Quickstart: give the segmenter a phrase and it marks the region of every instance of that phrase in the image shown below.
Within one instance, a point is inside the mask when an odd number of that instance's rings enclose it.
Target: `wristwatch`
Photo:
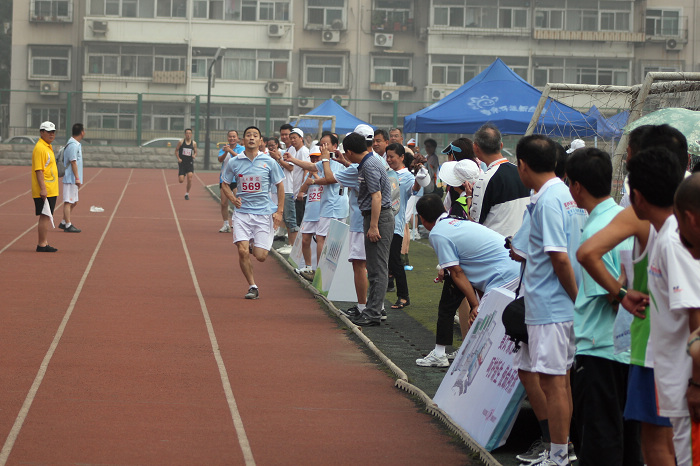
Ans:
[[[627,289],[623,286],[621,286],[616,297],[619,302],[621,302],[628,293]]]

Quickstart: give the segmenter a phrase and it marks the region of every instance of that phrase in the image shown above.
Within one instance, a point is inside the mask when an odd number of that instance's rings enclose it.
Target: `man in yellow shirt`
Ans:
[[[58,176],[55,156],[51,144],[54,140],[56,129],[54,124],[48,120],[40,124],[40,134],[41,138],[36,144],[32,153],[32,195],[35,206],[35,214],[39,217],[38,224],[38,239],[37,252],[56,252],[57,249],[49,245],[47,238],[49,226],[52,222],[51,217],[44,212],[44,207],[47,202],[51,216],[53,214],[59,190]]]

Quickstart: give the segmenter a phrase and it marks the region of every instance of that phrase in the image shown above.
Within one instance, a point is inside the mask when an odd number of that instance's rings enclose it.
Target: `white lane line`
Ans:
[[[50,362],[60,341],[89,274],[106,235],[110,228],[111,224],[123,198],[131,178],[133,174],[132,170],[115,207],[90,259],[63,318],[58,328],[51,344],[41,364],[38,372],[11,429],[0,453],[0,466],[5,465],[33,402],[47,371]]]
[[[2,203],[0,203],[0,207],[1,207],[23,196],[25,196],[30,193],[31,193],[31,189],[30,189],[10,199],[9,199]]]
[[[27,176],[26,174],[21,174],[23,175],[17,175],[13,177],[5,179],[1,181],[0,180],[0,184],[2,184],[9,181],[19,178]]]
[[[205,301],[203,297],[187,246],[174,205],[168,184],[163,170],[163,179],[171,206],[174,218],[186,257],[189,269],[206,325],[210,341],[221,379],[238,439],[245,461],[246,465],[251,466],[255,465],[253,454],[243,424],[232,389],[228,373],[219,349],[219,345],[214,331]]]
[[[33,225],[19,235],[13,240],[2,248],[0,250],[0,254],[1,254],[24,236],[37,227],[36,222]],[[81,189],[95,179],[105,168],[101,168],[93,177],[81,186]],[[0,207],[11,201],[16,199],[32,191],[30,190],[0,205]],[[63,202],[59,203],[57,201],[54,211],[55,213],[62,204],[63,206]]]

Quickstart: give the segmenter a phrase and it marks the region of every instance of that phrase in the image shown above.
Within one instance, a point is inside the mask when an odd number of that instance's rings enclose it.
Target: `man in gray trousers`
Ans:
[[[375,156],[368,148],[367,143],[371,144],[373,135],[366,135],[354,132],[345,137],[343,144],[346,157],[353,163],[358,163],[358,204],[363,216],[365,237],[366,265],[369,283],[369,288],[367,304],[362,314],[350,320],[358,326],[379,326],[388,282],[388,262],[390,245],[394,229],[394,217],[391,207],[391,184],[385,167],[380,158]]]

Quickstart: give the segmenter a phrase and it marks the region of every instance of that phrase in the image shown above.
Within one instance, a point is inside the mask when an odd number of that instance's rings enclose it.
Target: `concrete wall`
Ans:
[[[156,168],[177,169],[177,162],[172,148],[158,148],[103,146],[93,146],[83,145],[83,152],[84,167],[92,167],[135,168]],[[33,146],[26,144],[0,144],[0,165],[31,165],[31,154]],[[213,150],[210,156],[210,169],[218,170],[220,165]],[[195,158],[195,170],[203,170],[203,154]],[[54,145],[54,152],[59,151],[60,145]]]

